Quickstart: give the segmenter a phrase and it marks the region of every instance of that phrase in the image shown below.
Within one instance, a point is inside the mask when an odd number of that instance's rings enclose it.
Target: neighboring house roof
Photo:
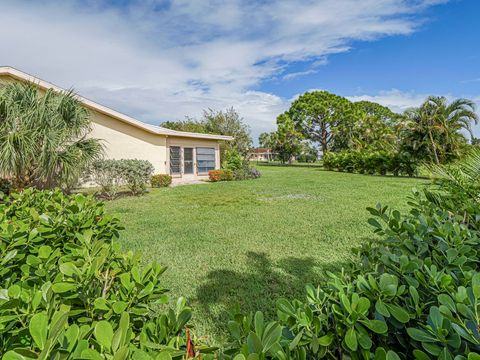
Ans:
[[[194,138],[218,140],[224,140],[229,141],[234,139],[230,136],[179,131],[173,130],[158,126],[148,124],[121,113],[83,97],[79,95],[76,95],[78,99],[85,107],[103,114],[151,133],[167,136],[172,136]],[[44,90],[51,89],[60,92],[67,90],[33,76],[18,70],[12,67],[0,67],[0,76],[8,76],[17,80],[34,83],[33,84]]]
[[[259,154],[264,153],[269,153],[271,152],[271,148],[256,148],[255,151],[255,153]]]

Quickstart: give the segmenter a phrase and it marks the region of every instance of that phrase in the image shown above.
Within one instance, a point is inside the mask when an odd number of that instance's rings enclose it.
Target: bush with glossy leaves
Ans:
[[[123,253],[115,242],[122,227],[117,218],[105,213],[103,204],[90,197],[81,195],[67,196],[59,191],[44,192],[28,189],[20,194],[13,194],[0,205],[0,351],[4,359],[124,359],[129,358],[154,359],[161,355],[164,359],[184,357],[187,344],[194,345],[185,335],[185,327],[191,316],[191,311],[183,299],[179,299],[175,308],[159,311],[158,307],[168,302],[167,291],[161,284],[161,274],[167,269],[156,263],[141,266],[139,257],[131,253]],[[197,351],[206,350],[198,346]]]

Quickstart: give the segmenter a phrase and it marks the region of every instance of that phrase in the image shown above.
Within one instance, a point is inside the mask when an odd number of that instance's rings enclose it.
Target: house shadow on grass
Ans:
[[[276,300],[283,297],[289,299],[297,298],[303,300],[305,296],[305,284],[320,284],[322,280],[321,272],[327,270],[333,271],[339,268],[339,264],[330,264],[320,267],[312,257],[299,258],[289,257],[273,263],[266,254],[261,252],[250,252],[246,254],[249,267],[248,271],[242,272],[225,269],[211,271],[202,285],[197,288],[196,305],[202,313],[219,331],[224,332],[229,318],[229,313],[238,305],[243,314],[259,310],[264,312],[267,318],[273,318],[276,311]]]

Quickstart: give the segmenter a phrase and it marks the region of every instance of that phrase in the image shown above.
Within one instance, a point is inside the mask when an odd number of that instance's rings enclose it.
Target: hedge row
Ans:
[[[261,177],[261,173],[255,167],[246,166],[241,168],[234,171],[229,169],[211,170],[208,172],[209,180],[213,182],[224,181],[242,180],[251,179],[255,179]]]
[[[390,173],[396,176],[403,175],[414,176],[417,172],[417,165],[415,160],[405,153],[396,153],[384,151],[362,151],[349,150],[337,153],[330,152],[325,154],[323,158],[323,165],[326,169],[349,172],[355,172],[363,174],[378,174],[383,175]]]
[[[133,195],[137,195],[145,192],[147,185],[150,180],[154,170],[153,166],[150,162],[145,160],[129,159],[113,160],[115,159],[106,159],[95,162],[90,170],[89,178],[96,184],[100,186],[102,194],[111,199],[115,198],[122,186],[127,186]]]

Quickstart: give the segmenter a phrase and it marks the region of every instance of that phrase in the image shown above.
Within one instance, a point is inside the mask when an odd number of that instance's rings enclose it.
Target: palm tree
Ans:
[[[458,157],[460,145],[465,142],[465,138],[460,130],[465,130],[470,133],[473,140],[473,135],[471,126],[472,122],[477,123],[479,118],[475,112],[475,105],[471,100],[465,99],[459,99],[452,101],[449,105],[446,97],[430,96],[426,100],[420,107],[407,110],[405,116],[407,120],[406,125],[406,136],[404,141],[413,151],[420,158],[427,159],[433,157],[435,163],[440,164],[446,160]]]
[[[42,188],[50,188],[56,186],[70,188],[75,185],[82,174],[91,163],[103,155],[103,147],[99,140],[87,137],[91,130],[91,124],[88,112],[79,102],[72,91],[59,93],[49,89],[43,94],[39,92],[33,84],[24,84],[12,83],[0,88],[0,176],[11,179],[16,187],[21,189],[27,186],[36,186]]]

